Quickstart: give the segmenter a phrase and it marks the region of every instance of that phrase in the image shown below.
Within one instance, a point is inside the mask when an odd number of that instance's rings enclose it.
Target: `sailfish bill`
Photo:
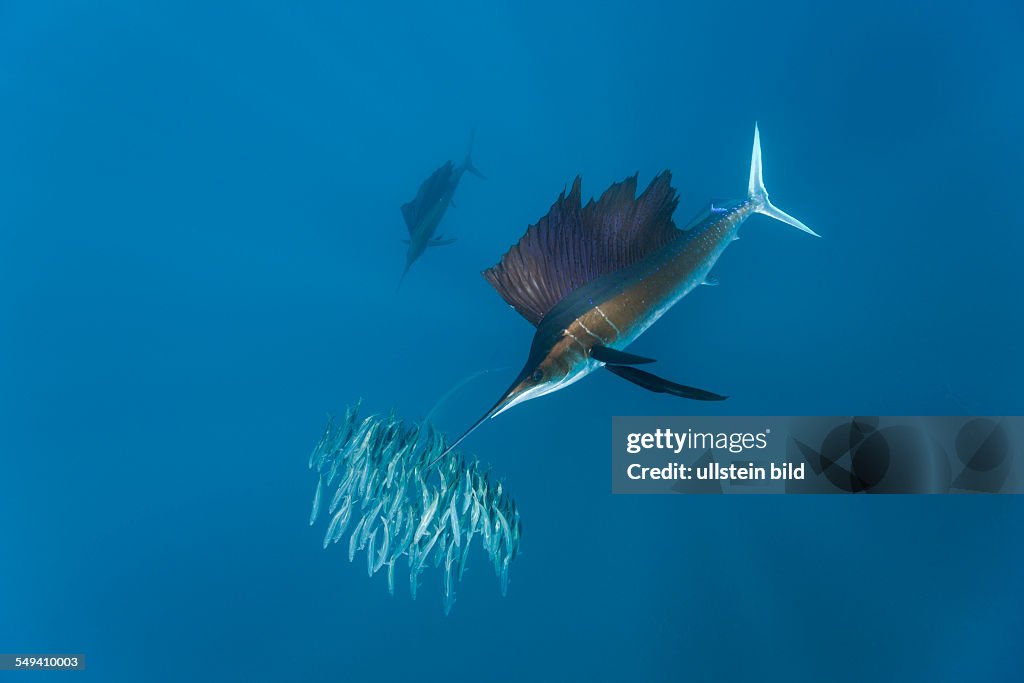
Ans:
[[[755,124],[747,197],[730,203],[713,203],[712,210],[685,230],[679,230],[671,219],[679,201],[668,171],[658,174],[638,197],[636,175],[612,186],[597,200],[582,204],[579,176],[567,194],[563,191],[551,208],[495,265],[482,274],[505,301],[537,328],[524,368],[495,405],[449,447],[449,451],[487,420],[520,403],[566,387],[601,367],[649,391],[697,400],[724,401],[725,395],[672,382],[632,366],[653,361],[623,351],[677,302],[700,285],[717,283],[709,272],[737,235],[740,226],[753,214],[763,214],[817,237],[809,227],[771,204],[764,184],[759,133]]]
[[[449,445],[435,458],[429,464],[430,467],[450,453],[478,428],[489,419],[494,417],[509,407],[511,407],[505,399],[515,386],[515,382],[501,399],[472,425],[457,439]]]

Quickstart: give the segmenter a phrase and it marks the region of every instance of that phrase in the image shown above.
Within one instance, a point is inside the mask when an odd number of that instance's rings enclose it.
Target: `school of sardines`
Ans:
[[[340,541],[351,526],[347,555],[352,562],[358,552],[365,550],[368,576],[386,569],[388,592],[394,595],[395,567],[401,557],[407,557],[411,595],[415,600],[419,575],[429,565],[443,569],[444,608],[447,615],[455,601],[454,582],[462,579],[472,541],[478,539],[488,554],[500,581],[502,595],[506,595],[510,563],[518,556],[521,526],[519,513],[512,498],[480,468],[479,462],[454,451],[438,459],[447,446],[444,436],[428,422],[408,424],[391,413],[387,418],[374,415],[359,419],[359,404],[348,408],[341,420],[330,419],[323,435],[310,457],[309,467],[319,473],[310,520],[312,526],[325,506],[329,520],[322,547]]]

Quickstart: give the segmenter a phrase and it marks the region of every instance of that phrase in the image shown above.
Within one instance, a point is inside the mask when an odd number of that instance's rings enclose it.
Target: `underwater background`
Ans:
[[[1023,500],[1015,496],[611,496],[611,416],[634,414],[1021,414],[1022,251],[1024,9],[1016,2],[702,3],[5,2],[0,4],[0,540],[0,651],[86,653],[88,669],[68,678],[103,681],[710,680],[1018,680],[1024,663]],[[820,241],[763,217],[753,217],[713,271],[722,285],[695,290],[632,346],[674,379],[731,395],[723,405],[652,395],[605,372],[493,419],[463,444],[502,479],[522,511],[523,543],[504,599],[482,550],[472,557],[451,615],[444,616],[439,578],[426,573],[416,602],[401,583],[395,597],[307,524],[315,479],[305,464],[327,418],[363,397],[363,410],[419,418],[465,376],[494,367],[437,409],[436,423],[454,437],[491,405],[525,359],[533,331],[480,277],[580,173],[585,199],[637,171],[642,185],[668,167],[682,196],[675,222],[683,226],[713,198],[739,198],[745,190],[754,120],[760,124],[766,183],[775,203],[822,234]],[[459,241],[423,255],[396,292],[406,252],[400,207],[444,160],[460,161],[475,126],[474,160],[489,180],[465,176],[439,231]]]

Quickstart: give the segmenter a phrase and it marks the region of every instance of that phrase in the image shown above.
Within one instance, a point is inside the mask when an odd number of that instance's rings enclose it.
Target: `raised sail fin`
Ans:
[[[581,206],[580,177],[576,178],[568,195],[562,193],[545,216],[529,228],[521,240],[509,249],[498,264],[484,272],[484,276],[505,300],[535,326],[565,296],[596,278],[632,265],[671,242],[679,233],[671,219],[678,200],[669,172],[665,171],[655,177],[640,196],[636,197],[637,176],[614,184],[597,200]]]

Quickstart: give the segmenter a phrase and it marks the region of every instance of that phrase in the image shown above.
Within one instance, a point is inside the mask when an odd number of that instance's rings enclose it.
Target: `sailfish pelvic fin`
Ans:
[[[606,369],[623,378],[643,388],[656,393],[665,393],[694,400],[715,401],[724,400],[728,397],[708,391],[675,383],[645,371],[633,367],[617,365],[605,365]]]
[[[800,221],[779,209],[770,202],[763,180],[761,151],[758,127],[755,122],[755,129],[748,189],[748,199],[754,204],[756,212],[770,217],[792,226],[813,236],[820,237],[817,233]]]

